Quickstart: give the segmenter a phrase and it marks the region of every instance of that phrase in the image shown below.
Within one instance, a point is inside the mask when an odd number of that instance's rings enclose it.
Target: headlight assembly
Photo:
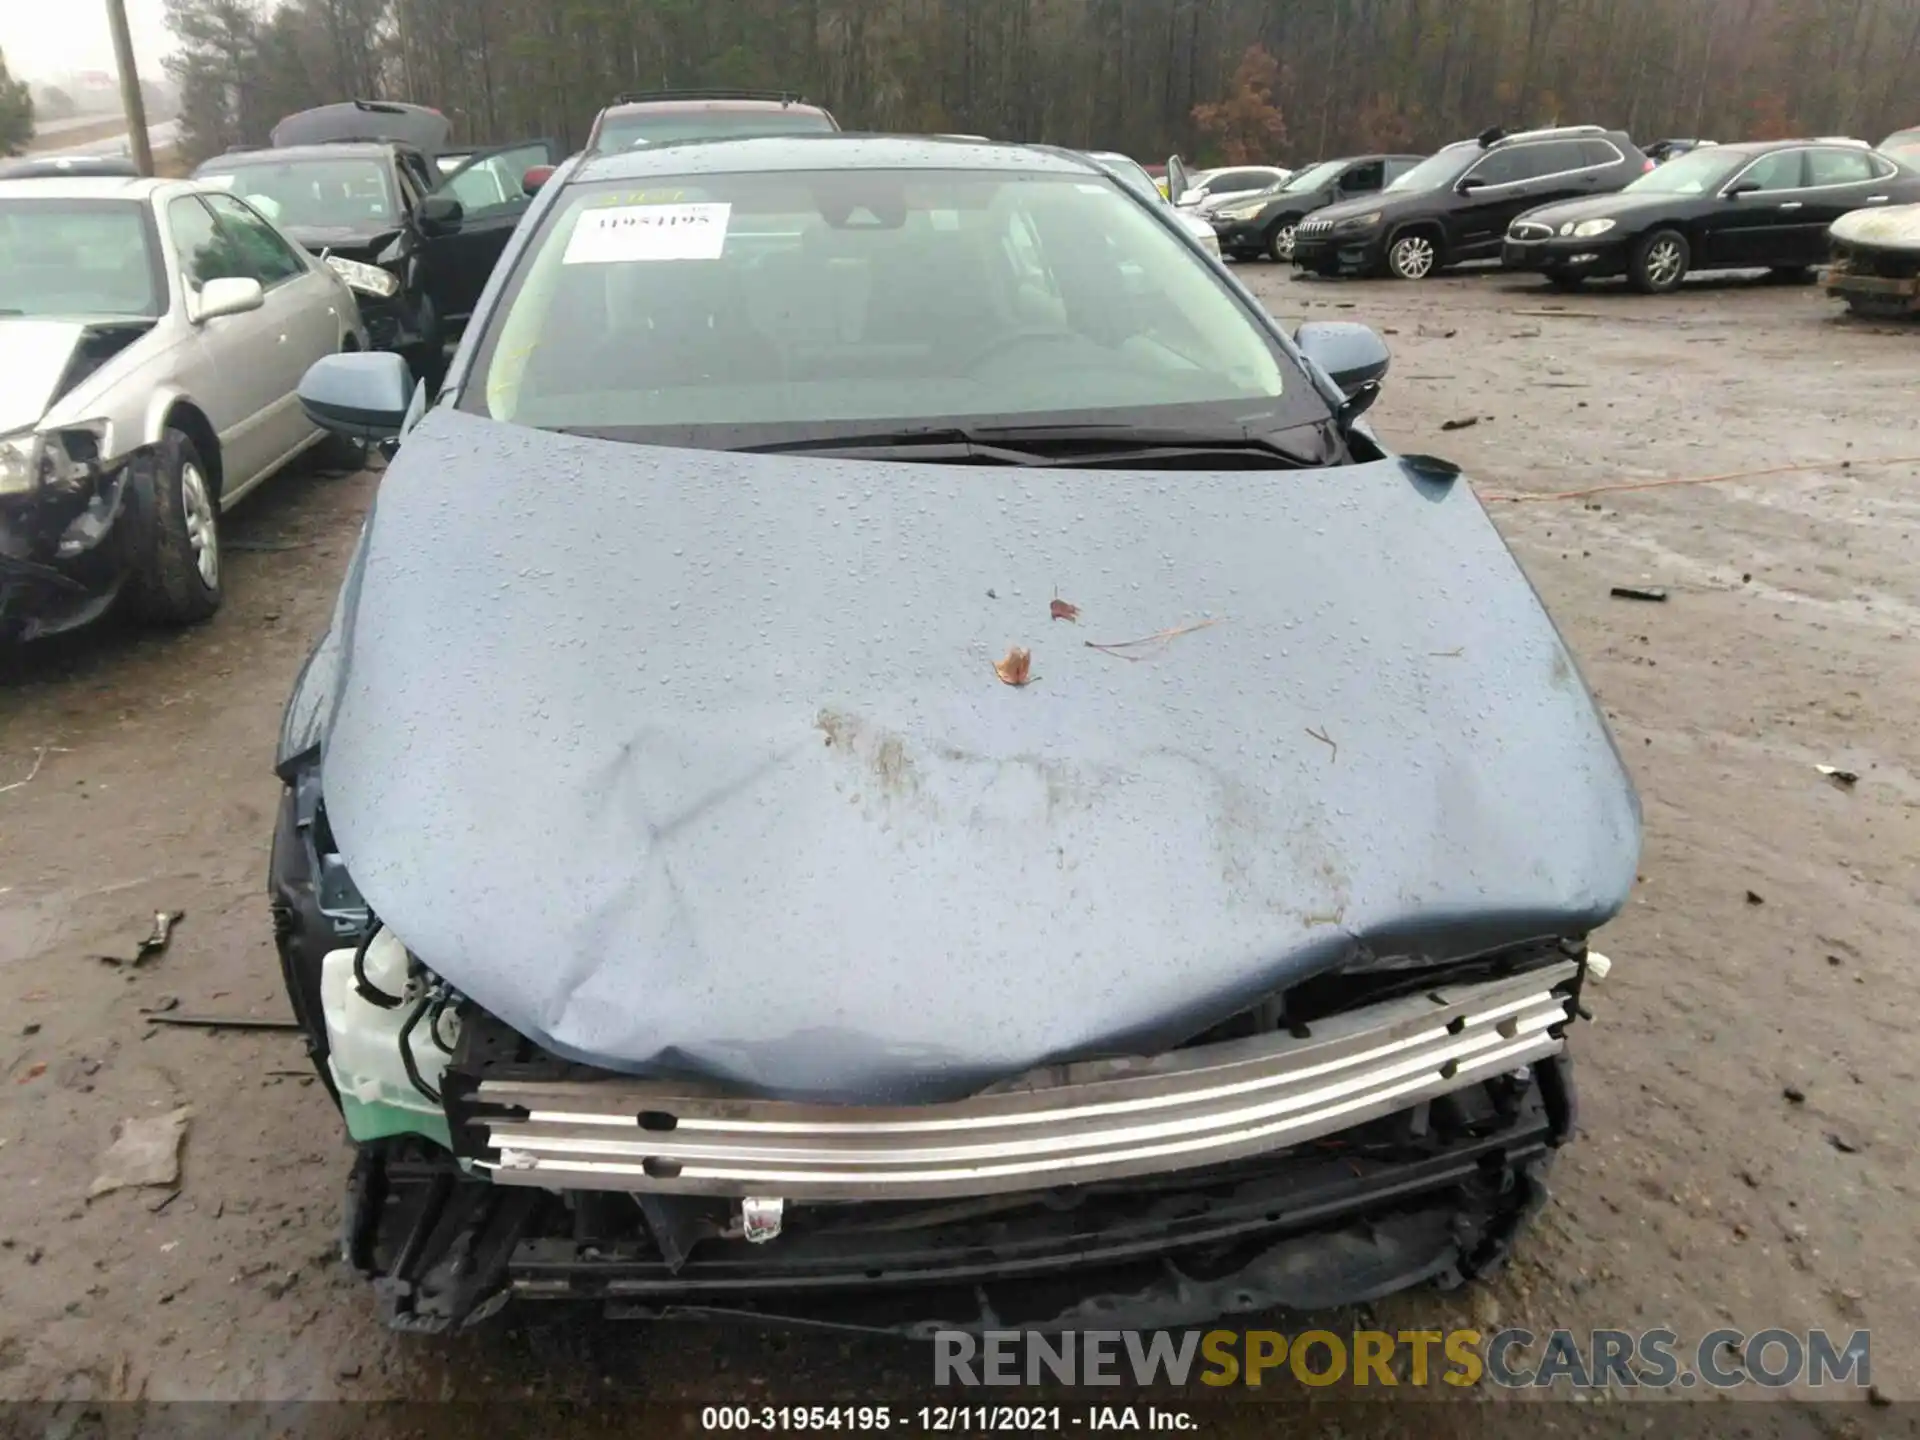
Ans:
[[[1234,221],[1243,221],[1256,218],[1265,206],[1260,204],[1224,207],[1216,213],[1219,218]]]
[[[1559,232],[1561,236],[1571,236],[1575,238],[1591,238],[1605,233],[1615,228],[1616,221],[1612,219],[1591,219],[1575,223],[1563,224]]]
[[[85,478],[91,466],[107,451],[108,427],[105,421],[94,421],[46,432],[24,431],[0,437],[0,497],[30,496],[44,488]]]
[[[383,298],[389,298],[398,292],[400,285],[398,279],[388,271],[377,266],[336,256],[328,255],[326,262],[352,289]]]
[[[1341,220],[1335,228],[1342,232],[1353,232],[1371,229],[1377,226],[1382,218],[1382,212],[1377,211]]]

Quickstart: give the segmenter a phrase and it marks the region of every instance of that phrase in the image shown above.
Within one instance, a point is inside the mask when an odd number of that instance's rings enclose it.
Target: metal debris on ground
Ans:
[[[186,916],[184,911],[155,911],[152,926],[147,936],[133,943],[116,946],[116,950],[124,952],[130,950],[132,954],[118,953],[99,953],[94,957],[110,964],[137,967],[165,951],[170,941],[172,930]]]
[[[37,748],[34,760],[30,769],[24,778],[0,787],[0,794],[23,788],[37,776],[49,751],[49,747],[42,746]]]
[[[297,1031],[302,1028],[297,1020],[237,1015],[222,1015],[174,1014],[147,1012],[144,1017],[149,1023],[187,1028],[250,1030]]]
[[[1850,788],[1856,784],[1860,778],[1858,773],[1838,768],[1830,765],[1820,764],[1815,767],[1819,774],[1831,780],[1840,788]]]
[[[184,1106],[163,1115],[123,1120],[115,1126],[115,1139],[103,1157],[100,1171],[88,1189],[89,1200],[119,1189],[152,1186],[177,1186],[179,1178],[179,1154],[192,1114],[192,1108]]]
[[[1649,602],[1665,602],[1669,596],[1664,588],[1651,587],[1615,586],[1610,589],[1611,597]]]

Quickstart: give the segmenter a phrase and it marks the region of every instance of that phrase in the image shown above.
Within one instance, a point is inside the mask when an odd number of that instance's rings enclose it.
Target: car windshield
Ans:
[[[790,133],[832,133],[835,127],[827,116],[814,108],[770,108],[734,109],[665,109],[610,116],[605,121],[595,148],[604,154],[642,145],[664,144],[688,140],[733,138]]]
[[[1115,177],[1155,203],[1165,203],[1166,198],[1153,178],[1138,162],[1124,155],[1110,152],[1096,152],[1091,157],[1114,172]]]
[[[208,162],[195,175],[196,182],[233,193],[283,227],[294,229],[366,229],[398,225],[400,212],[388,165],[373,159],[314,158],[297,160],[223,161]]]
[[[1625,192],[1682,195],[1702,195],[1718,189],[1750,156],[1731,154],[1717,148],[1696,149],[1666,162],[1638,177],[1625,187]]]
[[[726,427],[774,428],[857,422],[867,431],[937,416],[1134,425],[1205,421],[1241,433],[1323,422],[1328,412],[1281,348],[1206,261],[1104,177],[1023,172],[855,170],[733,174],[588,185],[571,190],[532,244],[480,346],[463,406],[504,421],[639,439]]]
[[[164,311],[166,292],[144,206],[130,201],[47,199],[0,199],[0,315],[47,317],[153,317]]]
[[[1477,145],[1467,144],[1447,147],[1409,169],[1385,187],[1388,192],[1423,192],[1442,188],[1454,181],[1485,152]]]
[[[1313,165],[1291,177],[1281,189],[1291,192],[1300,192],[1318,190],[1330,183],[1340,172],[1345,161],[1330,161]]]

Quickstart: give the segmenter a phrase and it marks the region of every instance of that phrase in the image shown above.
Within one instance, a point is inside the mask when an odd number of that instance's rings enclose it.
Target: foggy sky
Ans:
[[[4,53],[9,71],[17,78],[53,81],[69,71],[114,70],[114,56],[104,0],[0,0],[0,53]],[[174,48],[173,38],[164,26],[165,0],[126,0],[137,65],[145,79],[160,80],[162,58]]]

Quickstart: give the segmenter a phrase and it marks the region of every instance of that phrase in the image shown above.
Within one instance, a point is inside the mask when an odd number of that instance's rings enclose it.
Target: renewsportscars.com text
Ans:
[[[1864,1392],[1871,1383],[1870,1331],[1858,1330],[1839,1337],[1822,1330],[1711,1331],[1690,1345],[1669,1329],[1543,1332],[1512,1328],[1497,1331],[1311,1330],[1291,1335],[1272,1330],[1020,1332],[938,1332],[934,1345],[934,1383],[939,1386],[1241,1386],[1284,1384],[1366,1387],[1495,1385],[1505,1388],[1764,1388],[1845,1386]]]

